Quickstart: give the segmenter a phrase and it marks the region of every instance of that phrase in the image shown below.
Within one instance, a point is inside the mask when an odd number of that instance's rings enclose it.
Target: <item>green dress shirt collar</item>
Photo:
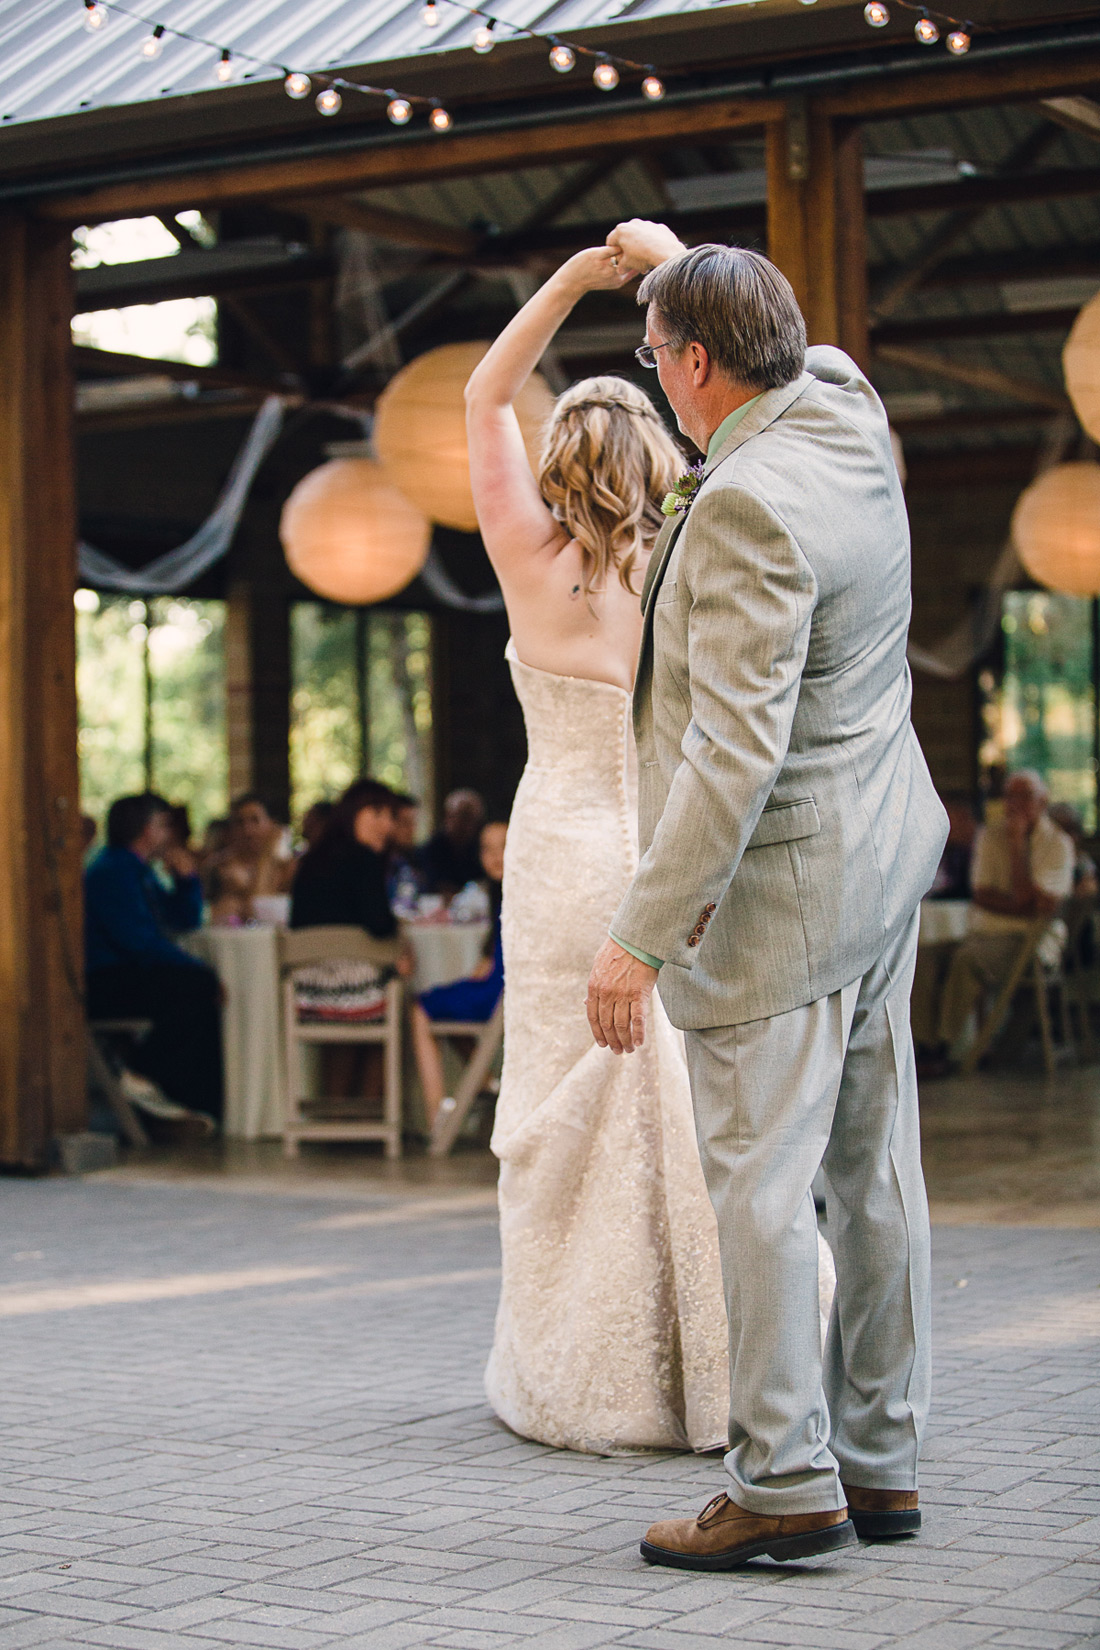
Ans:
[[[707,463],[712,463],[720,449],[749,410],[761,397],[764,392],[760,392],[729,414],[720,424],[709,441],[706,455]]]

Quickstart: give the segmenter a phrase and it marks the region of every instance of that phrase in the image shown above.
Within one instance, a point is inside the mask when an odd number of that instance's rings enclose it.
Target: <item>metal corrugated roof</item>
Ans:
[[[185,31],[241,54],[235,82],[277,80],[279,69],[248,64],[246,56],[309,73],[427,56],[470,46],[478,22],[451,0],[439,0],[440,26],[429,31],[420,21],[421,0],[181,0],[133,0],[128,9],[140,14],[140,21],[111,10],[107,24],[92,34],[85,28],[83,0],[43,0],[30,5],[8,1],[0,5],[0,119],[12,124],[67,115],[86,109],[138,104],[169,96],[219,93],[212,80],[218,57],[213,48],[164,35],[160,56],[147,61],[139,50],[156,22]],[[494,0],[490,10],[505,23],[569,36],[626,21],[714,9],[696,0]],[[758,5],[762,0],[723,0],[724,8]]]

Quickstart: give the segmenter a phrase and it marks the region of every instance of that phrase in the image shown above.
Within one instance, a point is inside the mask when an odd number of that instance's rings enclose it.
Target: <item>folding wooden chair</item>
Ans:
[[[1096,1056],[1096,1042],[1093,1032],[1091,1014],[1093,1004],[1100,1001],[1100,933],[1097,926],[1098,900],[1094,897],[1075,898],[1066,903],[1065,916],[1068,931],[1059,980],[1063,1039],[1069,1047],[1074,1045],[1073,1009],[1077,1012],[1077,1045],[1091,1061]]]
[[[1046,915],[1034,919],[1022,936],[1019,950],[1008,975],[998,994],[992,1009],[985,1019],[974,1042],[963,1059],[960,1070],[962,1075],[972,1075],[1002,1028],[1015,995],[1021,989],[1032,988],[1042,1044],[1045,1069],[1050,1076],[1055,1072],[1055,1054],[1048,993],[1051,986],[1060,984],[1060,972],[1045,969],[1037,951],[1051,924],[1052,916]]]
[[[297,1157],[301,1141],[382,1141],[388,1159],[402,1155],[402,1101],[401,1078],[403,1028],[401,980],[394,978],[384,987],[386,1002],[382,1018],[330,1022],[305,1020],[299,1014],[295,982],[296,971],[322,963],[371,963],[383,969],[394,966],[401,953],[401,941],[380,941],[351,926],[327,926],[280,932],[278,936],[280,977],[283,983],[283,1023],[286,1066],[287,1109],[283,1133],[285,1154]],[[330,1046],[337,1044],[381,1044],[383,1051],[382,1118],[352,1115],[349,1100],[307,1097],[302,1052],[305,1045]]]
[[[440,1021],[432,1022],[431,1030],[436,1039],[473,1038],[475,1044],[453,1096],[443,1104],[436,1118],[429,1144],[429,1156],[440,1157],[447,1155],[457,1139],[473,1105],[483,1090],[503,1038],[504,1016],[503,992],[492,1015],[487,1022]]]

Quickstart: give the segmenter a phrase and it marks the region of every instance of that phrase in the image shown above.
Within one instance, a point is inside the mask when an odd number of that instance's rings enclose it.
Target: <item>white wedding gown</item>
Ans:
[[[485,1387],[494,1410],[517,1433],[547,1444],[600,1454],[639,1448],[711,1449],[726,1446],[729,1403],[727,1329],[715,1222],[698,1157],[683,1042],[654,994],[644,1046],[630,1057],[617,1057],[593,1044],[584,1006],[589,969],[637,863],[635,755],[628,692],[603,682],[559,676],[522,664],[510,642],[507,654],[527,725],[529,755],[511,816],[505,859],[502,922],[506,977],[504,1062],[492,1147],[500,1161],[502,1288]],[[828,1247],[822,1243],[819,1269],[823,1313],[827,1315],[835,1276]]]

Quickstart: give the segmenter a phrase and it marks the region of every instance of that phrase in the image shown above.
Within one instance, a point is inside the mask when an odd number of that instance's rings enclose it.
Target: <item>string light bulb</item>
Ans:
[[[917,21],[914,30],[915,37],[919,43],[929,46],[936,44],[940,38],[938,27],[931,17],[926,14]]]
[[[420,14],[420,21],[425,28],[434,28],[438,26],[440,17],[437,0],[426,0]]]
[[[221,83],[227,83],[232,77],[233,71],[231,61],[231,54],[228,49],[224,49],[214,72],[217,80]]]
[[[617,68],[609,61],[605,60],[598,63],[593,73],[594,84],[603,91],[611,91],[618,86],[620,77]]]
[[[494,22],[490,21],[477,29],[473,42],[473,50],[480,55],[485,55],[492,51],[495,44]]]
[[[572,70],[575,65],[576,59],[575,54],[571,48],[556,41],[552,47],[549,56],[550,65],[556,72],[564,74]]]
[[[157,24],[152,32],[143,42],[141,48],[141,55],[146,59],[151,61],[158,57],[162,51],[164,30],[164,26]]]
[[[294,100],[302,100],[308,96],[312,88],[309,76],[299,72],[292,72],[287,74],[284,83],[284,90],[289,97]]]
[[[98,2],[98,0],[85,0],[84,27],[90,32],[95,32],[100,30],[108,23],[109,17],[107,6]]]
[[[342,105],[342,99],[338,90],[334,87],[328,87],[321,91],[315,100],[315,106],[323,116],[332,116],[339,112]]]
[[[412,105],[407,99],[400,97],[394,97],[388,104],[386,112],[389,119],[395,125],[402,126],[408,123],[412,115]]]
[[[451,115],[442,105],[437,105],[430,110],[429,123],[436,132],[443,132],[449,131],[453,123]]]
[[[866,22],[872,27],[877,28],[885,27],[890,22],[890,14],[884,0],[869,0],[863,9]]]
[[[659,101],[665,96],[665,86],[658,76],[650,74],[642,82],[642,91],[644,96],[651,101]]]
[[[971,38],[966,29],[958,28],[949,33],[946,39],[946,45],[949,52],[955,56],[963,56],[970,50]]]

